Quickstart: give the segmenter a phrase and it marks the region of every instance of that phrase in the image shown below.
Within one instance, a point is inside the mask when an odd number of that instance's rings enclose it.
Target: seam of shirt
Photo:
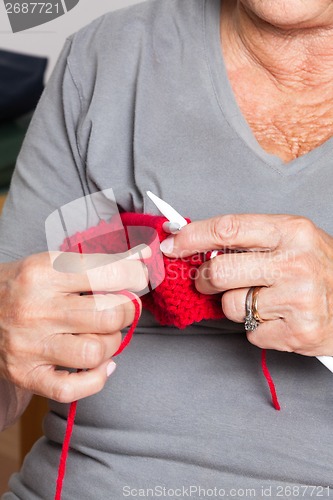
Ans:
[[[12,258],[13,257],[20,259],[26,258],[25,257],[25,256],[14,253],[10,253],[2,250],[0,250],[0,255],[4,255],[4,256]]]
[[[79,84],[74,75],[73,69],[72,69],[70,61],[68,56],[67,60],[67,64],[68,72],[70,76],[79,98],[80,106],[80,118],[82,117],[83,113],[83,96],[81,95],[80,88]],[[83,166],[84,165],[85,165],[82,152],[77,136],[77,134],[75,134],[76,138],[76,143],[77,149]]]
[[[85,195],[87,194],[91,194],[91,191],[89,187],[89,183],[87,177],[87,162],[84,158],[84,156],[81,148],[78,139],[79,132],[75,132],[75,140],[78,153],[81,161],[82,169],[82,175],[78,170],[78,175],[81,183],[82,191]],[[75,77],[73,68],[72,68],[70,60],[70,55],[68,55],[67,60],[67,66],[68,72],[73,84],[79,98],[80,106],[80,110],[78,122],[78,129],[80,129],[81,121],[83,118],[83,107],[84,99],[80,89],[79,81]],[[68,41],[72,42],[74,37]]]

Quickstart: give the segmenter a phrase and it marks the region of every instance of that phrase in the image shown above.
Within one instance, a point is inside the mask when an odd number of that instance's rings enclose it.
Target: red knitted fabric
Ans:
[[[210,252],[203,254],[199,254],[183,259],[171,259],[165,256],[158,258],[160,242],[169,236],[163,229],[163,223],[168,220],[163,217],[143,214],[129,213],[124,213],[118,218],[112,219],[108,222],[102,221],[99,225],[74,235],[66,240],[60,250],[83,253],[100,253],[115,254],[126,252],[132,248],[145,242],[151,249],[151,258],[143,259],[148,268],[151,287],[150,292],[142,296],[142,305],[154,315],[161,325],[173,326],[182,329],[194,323],[204,320],[225,318],[221,305],[221,294],[211,295],[205,295],[198,292],[195,287],[195,279],[198,269],[210,256]],[[266,353],[264,350],[262,360],[262,369],[271,393],[274,409],[280,409],[273,381],[269,373],[266,363]],[[159,285],[154,288],[154,283]]]
[[[149,310],[162,325],[174,326],[182,330],[191,324],[207,319],[221,319],[225,317],[221,307],[221,294],[215,295],[205,295],[198,292],[195,287],[194,279],[198,269],[209,255],[200,254],[184,259],[171,259],[163,255],[164,266],[161,259],[155,257],[160,244],[168,235],[163,231],[162,226],[167,219],[163,217],[132,213],[125,213],[120,216],[125,229],[114,231],[113,221],[108,222],[102,221],[99,225],[81,233],[77,233],[64,243],[61,250],[75,252],[79,252],[79,244],[81,244],[83,253],[100,253],[115,254],[126,251],[142,243],[149,245],[152,251],[152,256],[144,261],[148,268],[151,284],[163,282],[149,293],[142,296],[143,307]]]

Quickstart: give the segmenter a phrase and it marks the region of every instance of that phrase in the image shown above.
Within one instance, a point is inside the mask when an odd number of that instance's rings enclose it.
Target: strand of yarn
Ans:
[[[55,500],[61,500],[62,491],[64,479],[66,471],[66,466],[69,449],[71,437],[74,425],[77,408],[78,401],[73,401],[70,405],[67,421],[66,430],[62,448],[61,454],[58,471],[56,487]]]
[[[262,349],[262,370],[268,384],[270,391],[272,399],[272,403],[275,409],[279,411],[280,410],[280,406],[277,395],[275,385],[268,369],[266,361],[266,349]]]
[[[57,479],[56,485],[55,500],[61,500],[63,485],[66,473],[66,468],[72,434],[74,426],[78,401],[73,401],[70,405],[67,421],[66,430],[59,463]],[[127,296],[133,303],[135,308],[135,314],[133,322],[116,353],[112,356],[114,357],[120,354],[129,344],[132,338],[140,317],[140,304],[136,297],[131,293],[126,290],[117,293]]]

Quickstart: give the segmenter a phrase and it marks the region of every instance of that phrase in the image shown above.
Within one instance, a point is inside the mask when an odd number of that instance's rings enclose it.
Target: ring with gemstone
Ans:
[[[256,320],[253,313],[253,294],[255,287],[251,287],[248,292],[246,296],[245,307],[245,324],[244,324],[246,332],[250,332],[256,330],[259,325],[259,321]]]

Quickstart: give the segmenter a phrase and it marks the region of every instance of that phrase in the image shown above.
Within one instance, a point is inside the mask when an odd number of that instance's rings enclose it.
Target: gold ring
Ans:
[[[261,317],[258,311],[258,298],[259,292],[263,287],[258,286],[253,288],[252,303],[252,313],[255,320],[260,323],[263,323],[264,321]]]

